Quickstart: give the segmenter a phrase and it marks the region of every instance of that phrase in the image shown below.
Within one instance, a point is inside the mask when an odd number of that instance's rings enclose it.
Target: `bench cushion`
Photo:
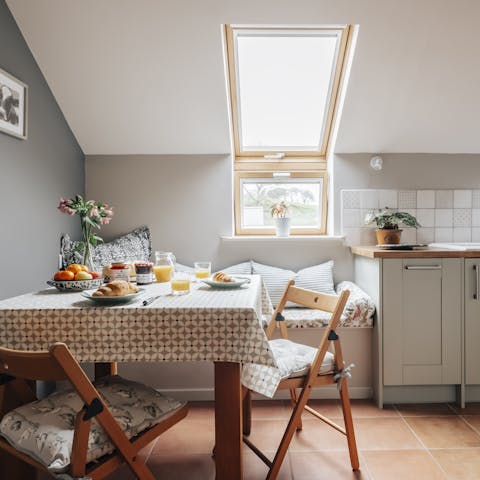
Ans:
[[[350,290],[350,296],[340,322],[340,327],[357,327],[372,328],[375,310],[375,306],[372,299],[362,290],[352,282],[345,281],[338,284],[336,290],[337,295],[346,289]],[[287,328],[313,328],[324,327],[328,325],[331,315],[329,312],[319,310],[304,308],[285,308],[282,313],[285,319]],[[263,319],[265,326],[270,320],[270,315],[265,315]]]
[[[76,414],[83,408],[83,402],[72,389],[52,394],[42,400],[33,402],[13,410],[6,414],[0,424],[0,434],[15,448],[29,455],[44,465],[52,472],[63,472],[69,467],[73,439]],[[158,423],[183,405],[176,400],[161,394],[152,388],[139,383],[125,380],[117,376],[103,378],[96,382],[96,386],[115,418],[129,439],[146,429]],[[91,424],[87,461],[91,461],[115,450],[109,438],[94,418]]]

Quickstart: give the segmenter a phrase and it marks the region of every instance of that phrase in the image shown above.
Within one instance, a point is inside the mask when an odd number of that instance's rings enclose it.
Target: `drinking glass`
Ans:
[[[173,295],[182,295],[190,293],[190,274],[183,272],[178,272],[174,271],[171,278],[171,287]]]
[[[196,279],[200,280],[201,279],[207,278],[210,276],[211,272],[211,262],[207,262],[204,261],[200,262],[195,262],[194,265],[194,270]]]

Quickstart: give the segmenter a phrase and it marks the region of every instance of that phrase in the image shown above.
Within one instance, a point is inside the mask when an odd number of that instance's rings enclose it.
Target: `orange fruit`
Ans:
[[[54,275],[54,280],[58,281],[73,280],[75,276],[75,275],[73,272],[65,270],[60,270],[62,271],[57,271]]]
[[[93,278],[91,274],[85,271],[81,270],[75,274],[75,280],[90,280]]]
[[[80,271],[84,271],[83,266],[80,264],[70,264],[66,269],[66,270],[75,273],[73,274],[77,274]]]
[[[91,273],[86,265],[80,264],[81,269],[86,272]]]

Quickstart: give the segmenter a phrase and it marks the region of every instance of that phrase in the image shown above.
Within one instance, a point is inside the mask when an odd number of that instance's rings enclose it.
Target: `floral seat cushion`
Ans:
[[[83,408],[83,402],[72,389],[52,394],[45,398],[20,407],[6,414],[0,424],[0,434],[15,448],[29,455],[47,467],[51,472],[58,473],[65,471],[69,465],[72,447],[76,414]],[[158,423],[183,405],[179,401],[163,395],[155,390],[142,384],[125,380],[117,376],[101,378],[95,385],[115,418],[128,438],[132,438],[144,430]],[[114,451],[113,443],[94,418],[91,424],[88,446],[87,463]]]
[[[349,281],[345,281],[338,284],[336,288],[336,293],[339,294],[346,289],[350,290],[350,295],[340,322],[340,327],[358,327],[369,328],[373,327],[373,319],[375,311],[375,306],[372,299],[354,283]],[[282,313],[285,319],[287,328],[315,328],[327,326],[331,317],[330,313],[320,310],[304,308],[285,308]],[[270,317],[264,316],[264,325],[268,324]]]
[[[281,375],[282,379],[299,377],[305,375],[308,371],[313,361],[318,349],[313,347],[293,342],[287,339],[277,339],[268,341]],[[332,353],[327,351],[324,358],[319,372],[321,375],[333,372],[334,368],[334,357]]]

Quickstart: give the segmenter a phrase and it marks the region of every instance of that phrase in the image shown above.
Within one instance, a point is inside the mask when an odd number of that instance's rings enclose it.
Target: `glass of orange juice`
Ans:
[[[211,271],[211,262],[207,262],[203,261],[205,262],[195,262],[194,265],[194,270],[196,279],[199,280],[210,277]]]
[[[182,295],[190,293],[190,274],[183,272],[176,272],[174,271],[172,275],[171,282],[172,295]]]

